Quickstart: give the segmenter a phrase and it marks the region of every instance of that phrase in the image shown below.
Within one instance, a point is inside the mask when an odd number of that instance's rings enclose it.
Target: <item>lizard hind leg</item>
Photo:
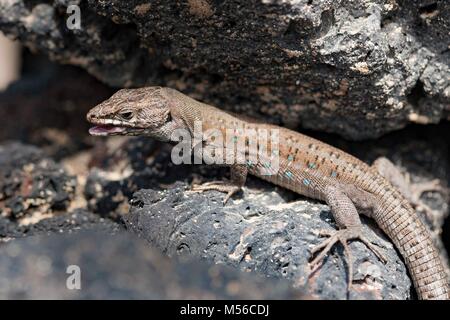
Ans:
[[[348,245],[349,240],[358,240],[364,243],[375,255],[379,259],[385,264],[386,259],[382,253],[364,236],[361,222],[355,206],[350,198],[341,190],[335,186],[328,186],[325,191],[325,200],[330,207],[333,215],[340,229],[335,231],[323,230],[318,234],[321,236],[327,236],[328,238],[312,249],[312,257],[317,254],[310,264],[312,272],[317,270],[321,262],[330,251],[335,244],[339,243],[343,246],[348,268],[348,289],[350,290],[352,286],[353,272],[353,261],[351,251]]]

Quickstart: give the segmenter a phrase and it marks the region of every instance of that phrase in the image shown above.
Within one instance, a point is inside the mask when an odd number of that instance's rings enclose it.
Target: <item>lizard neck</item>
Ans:
[[[202,121],[202,112],[203,104],[175,90],[171,90],[167,93],[170,98],[170,104],[171,114],[173,119],[178,122],[179,126],[189,130],[192,135],[194,128],[194,123],[197,121]]]
[[[223,124],[227,126],[237,121],[240,122],[240,120],[226,112],[220,109],[193,99],[175,90],[171,90],[169,94],[171,102],[171,111],[172,117],[178,121],[179,125],[189,130],[191,134],[193,134],[196,123],[205,129],[212,125],[216,125],[220,127],[216,120],[221,119],[223,120]]]

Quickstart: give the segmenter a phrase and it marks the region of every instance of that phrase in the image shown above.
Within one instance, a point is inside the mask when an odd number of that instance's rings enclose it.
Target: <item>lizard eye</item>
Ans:
[[[130,120],[133,116],[133,113],[131,112],[124,112],[120,114],[121,117],[126,120]]]

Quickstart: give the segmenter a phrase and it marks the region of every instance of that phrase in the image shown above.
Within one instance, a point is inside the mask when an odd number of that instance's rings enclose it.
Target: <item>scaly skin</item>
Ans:
[[[352,239],[360,240],[378,257],[384,261],[383,255],[362,234],[361,223],[357,210],[374,219],[380,227],[394,243],[403,257],[412,276],[419,298],[424,299],[449,299],[448,279],[438,253],[427,230],[403,195],[387,180],[378,171],[376,167],[368,165],[343,151],[309,137],[288,129],[244,119],[192,99],[173,89],[156,87],[138,89],[125,89],[118,92],[109,99],[91,110],[87,116],[88,121],[99,126],[90,130],[92,135],[144,135],[168,142],[173,142],[172,133],[177,129],[186,129],[193,135],[195,121],[201,121],[203,131],[210,129],[219,129],[226,139],[227,129],[259,129],[278,130],[280,142],[278,148],[274,145],[268,144],[268,151],[277,153],[279,157],[279,169],[271,175],[261,175],[261,168],[267,168],[266,158],[262,157],[256,163],[238,164],[231,165],[231,183],[215,182],[193,187],[196,191],[217,190],[227,193],[226,201],[244,185],[248,173],[306,196],[324,201],[329,205],[339,228],[334,234],[327,233],[328,239],[314,249],[312,253],[319,253],[311,264],[315,268],[335,243],[341,242],[344,247],[347,258],[351,260],[351,253],[346,242]],[[213,140],[206,137],[202,143],[206,146],[214,146]],[[349,287],[352,282],[352,264],[350,260],[349,265]],[[247,155],[250,146],[246,144],[244,149]]]

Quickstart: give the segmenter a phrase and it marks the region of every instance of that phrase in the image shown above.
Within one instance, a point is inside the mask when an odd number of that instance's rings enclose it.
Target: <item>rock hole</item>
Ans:
[[[388,16],[390,17],[386,17],[381,20],[380,27],[382,29],[389,24],[392,23],[393,19],[392,21],[392,17]]]
[[[189,245],[185,243],[180,243],[182,244],[179,244],[176,251],[177,251],[177,254],[182,255],[180,254],[190,253],[190,249]]]
[[[295,20],[293,20],[289,22],[288,26],[284,32],[284,36],[295,35],[299,34],[298,33],[296,29],[296,24],[297,24]]]
[[[248,262],[249,261],[251,260],[251,256],[250,254],[252,250],[252,247],[247,247],[242,257],[241,262],[244,261]]]
[[[325,35],[329,32],[330,28],[335,24],[334,11],[335,10],[326,10],[321,13],[321,22],[320,29],[318,33],[318,37],[324,36]]]
[[[130,200],[130,205],[134,207],[143,208],[144,206],[144,202],[142,200],[133,198],[133,199]]]
[[[426,93],[425,93],[423,84],[419,79],[411,90],[407,97],[407,100],[411,105],[416,106],[418,105],[418,101],[422,98],[426,97]]]
[[[373,50],[368,50],[368,51],[365,57],[365,61],[367,61],[369,59],[371,54],[372,54]]]
[[[425,5],[419,8],[419,13],[422,18],[430,17],[436,15],[438,11],[437,8],[437,2],[426,5]]]

